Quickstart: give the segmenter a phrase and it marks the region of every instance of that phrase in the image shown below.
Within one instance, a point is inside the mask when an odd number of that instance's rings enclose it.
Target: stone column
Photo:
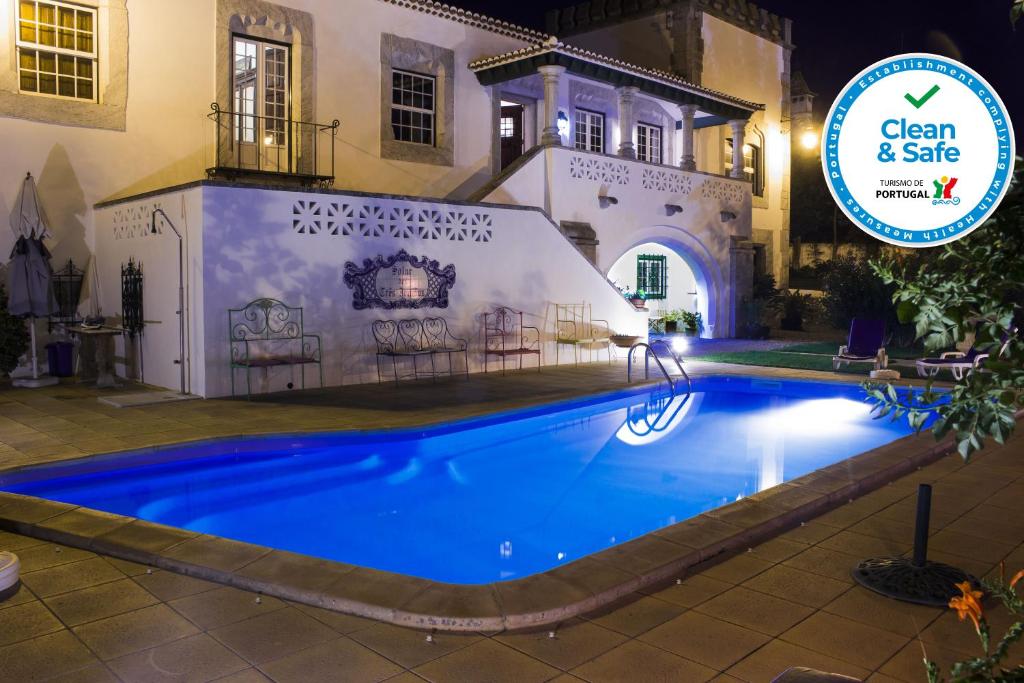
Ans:
[[[639,89],[634,86],[626,86],[615,89],[618,95],[618,108],[620,139],[618,151],[619,156],[632,159],[637,158],[632,138],[634,123],[634,109],[635,97]]]
[[[732,170],[729,177],[741,179],[744,179],[744,158],[743,151],[746,120],[739,119],[728,121],[732,131]]]
[[[681,127],[682,139],[681,143],[682,151],[681,155],[680,168],[685,171],[696,171],[696,166],[694,154],[694,120],[695,114],[698,108],[697,105],[688,104],[679,106],[682,116]]]
[[[561,145],[562,141],[558,129],[558,96],[562,74],[566,71],[565,67],[556,65],[544,65],[537,68],[543,79],[544,93],[544,119],[545,124],[542,131],[541,145]]]

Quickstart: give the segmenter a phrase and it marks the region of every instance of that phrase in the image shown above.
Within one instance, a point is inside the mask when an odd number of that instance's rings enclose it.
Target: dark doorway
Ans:
[[[501,107],[501,113],[499,121],[499,132],[501,144],[501,168],[504,169],[523,154],[524,148],[524,106],[519,104],[509,104],[503,103]]]

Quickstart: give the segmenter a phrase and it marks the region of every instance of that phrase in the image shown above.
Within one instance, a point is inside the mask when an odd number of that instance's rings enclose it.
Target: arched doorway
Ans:
[[[675,228],[660,229],[654,228],[641,233],[643,238],[636,241],[618,256],[607,269],[606,275],[616,286],[634,291],[638,288],[646,289],[651,277],[664,276],[664,292],[647,301],[652,316],[658,316],[667,311],[679,309],[699,312],[704,322],[703,338],[727,336],[731,333],[727,312],[726,291],[718,263],[694,237]],[[659,267],[665,270],[658,274]]]

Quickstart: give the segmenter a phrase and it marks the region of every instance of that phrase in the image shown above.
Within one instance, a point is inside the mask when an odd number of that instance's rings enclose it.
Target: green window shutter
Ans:
[[[665,255],[652,255],[640,254],[637,258],[637,289],[645,292],[647,299],[662,300],[667,297],[667,259]]]

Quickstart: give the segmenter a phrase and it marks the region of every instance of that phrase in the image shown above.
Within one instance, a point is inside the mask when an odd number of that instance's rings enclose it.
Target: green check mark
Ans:
[[[941,89],[937,84],[931,87],[924,95],[919,98],[915,98],[909,93],[905,93],[904,98],[916,108],[919,109]]]

